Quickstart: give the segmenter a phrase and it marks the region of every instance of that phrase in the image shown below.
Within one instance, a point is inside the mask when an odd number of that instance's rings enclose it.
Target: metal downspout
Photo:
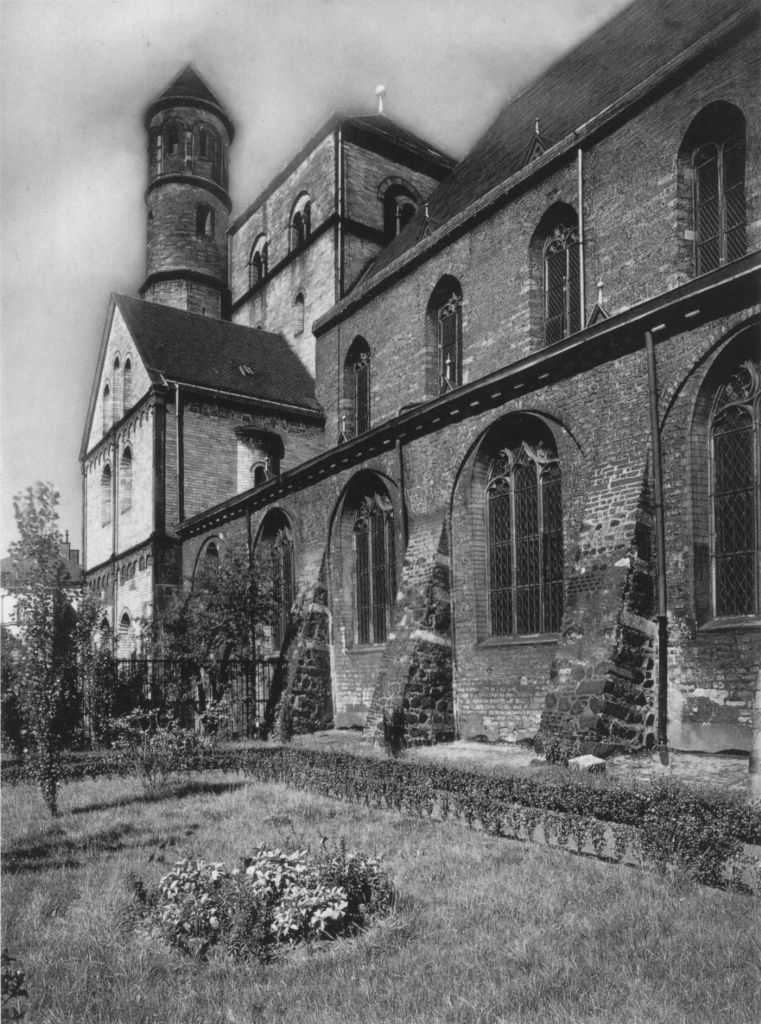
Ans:
[[[578,223],[579,265],[580,321],[581,330],[586,327],[585,277],[585,233],[584,210],[583,169],[583,152],[580,146],[577,150],[577,178],[578,200]]]
[[[665,750],[667,743],[668,650],[668,633],[664,512],[663,507],[663,486],[655,357],[652,332],[645,331],[645,345],[647,365],[651,442],[653,465],[655,520],[657,602],[658,644],[658,746]]]

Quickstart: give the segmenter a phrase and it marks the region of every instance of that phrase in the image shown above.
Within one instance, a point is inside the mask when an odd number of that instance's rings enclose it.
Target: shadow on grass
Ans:
[[[216,795],[232,791],[247,785],[246,781],[215,783],[198,782],[176,783],[150,790],[128,798],[106,802],[92,803],[64,811],[64,814],[78,815],[121,808],[136,804],[148,804],[160,802],[169,799],[181,799],[188,796],[205,794]]]
[[[61,825],[52,825],[49,830],[35,832],[8,843],[2,857],[2,869],[10,875],[45,871],[61,868],[77,868],[83,866],[86,860],[105,854],[117,853],[127,848],[162,849],[166,847],[174,847],[179,836],[163,836],[162,843],[154,831],[140,832],[134,823],[124,822],[85,836],[70,837]],[[135,796],[128,800],[89,805],[85,807],[72,809],[71,814],[117,809],[136,804],[157,802],[168,799],[177,800],[187,796],[202,794],[220,794],[242,786],[245,782],[223,783],[190,782]],[[197,826],[185,827],[185,837]],[[156,859],[162,861],[164,856],[159,853]]]

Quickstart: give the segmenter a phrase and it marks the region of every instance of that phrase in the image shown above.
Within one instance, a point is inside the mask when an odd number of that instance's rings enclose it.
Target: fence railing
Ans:
[[[224,729],[224,737],[231,740],[253,738],[260,734],[271,692],[275,666],[274,660],[233,660],[210,671],[201,671],[197,665],[187,660],[130,658],[115,660],[113,687],[113,713],[120,716],[141,707],[161,707],[171,712],[181,725],[191,728],[211,701],[224,699],[230,715]],[[92,716],[86,693],[84,699],[84,727],[86,735],[92,740]]]

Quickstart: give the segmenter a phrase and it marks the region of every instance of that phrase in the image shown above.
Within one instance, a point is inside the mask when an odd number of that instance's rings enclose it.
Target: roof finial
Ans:
[[[537,137],[540,135],[540,122],[539,118],[535,118],[534,128],[534,132]]]
[[[604,286],[603,281],[600,277],[597,282],[597,304],[602,308],[602,302],[603,288]]]
[[[383,102],[386,95],[386,87],[380,83],[375,90],[375,94],[378,100],[378,114],[383,114]]]

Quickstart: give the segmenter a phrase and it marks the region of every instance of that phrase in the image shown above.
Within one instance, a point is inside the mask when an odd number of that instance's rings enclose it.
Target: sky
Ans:
[[[620,9],[629,0],[152,0],[148,3],[129,0],[0,0],[0,555],[15,536],[13,496],[38,480],[51,481],[61,493],[60,525],[77,548],[81,540],[81,481],[78,457],[110,292],[136,294],[145,277],[144,191],[147,175],[143,111],[187,63],[192,63],[230,115],[237,129],[229,166],[233,216],[238,215],[333,111],[374,112],[376,85],[387,87],[384,113],[457,158],[462,157],[508,98],[516,95],[548,65]]]

